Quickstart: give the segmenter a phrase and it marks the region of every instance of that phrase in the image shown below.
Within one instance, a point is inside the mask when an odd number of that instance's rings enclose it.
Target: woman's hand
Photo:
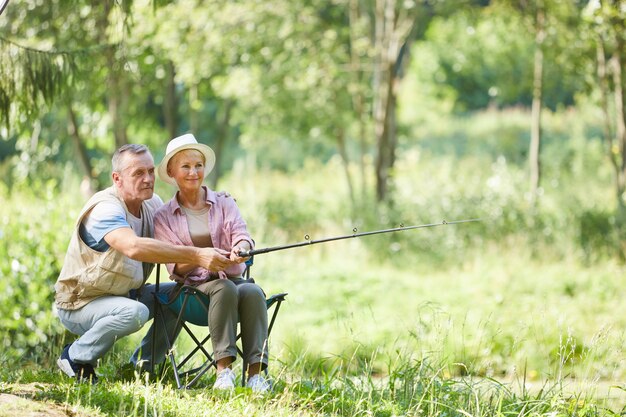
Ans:
[[[248,251],[251,249],[248,243],[249,242],[241,242],[241,243],[233,247],[230,254],[230,259],[231,261],[239,264],[245,262],[250,257],[243,257],[239,256],[239,253],[243,251]]]

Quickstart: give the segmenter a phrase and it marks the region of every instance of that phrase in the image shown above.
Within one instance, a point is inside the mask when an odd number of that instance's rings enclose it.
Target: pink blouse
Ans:
[[[247,230],[246,224],[242,217],[234,199],[214,192],[203,185],[207,196],[206,200],[209,208],[207,221],[214,247],[229,251],[241,241],[247,241],[253,249],[253,242]],[[177,200],[178,191],[169,202],[158,209],[154,216],[155,238],[176,245],[194,246],[189,231],[187,219]],[[197,285],[208,280],[211,272],[198,266],[183,277],[178,275],[173,272],[175,264],[166,264],[171,280],[189,285]],[[230,266],[224,271],[219,273],[220,277],[239,277],[245,271],[245,263]]]

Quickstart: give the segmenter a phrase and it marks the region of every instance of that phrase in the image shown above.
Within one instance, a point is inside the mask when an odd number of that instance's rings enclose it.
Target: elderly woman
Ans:
[[[246,225],[233,198],[215,192],[202,184],[204,179],[215,165],[215,156],[211,148],[197,142],[193,134],[186,134],[170,141],[166,149],[166,154],[159,166],[157,172],[160,179],[179,188],[174,197],[157,211],[155,218],[155,238],[179,245],[216,248],[229,258],[229,263],[223,271],[211,271],[192,264],[167,264],[170,278],[180,283],[195,286],[210,297],[208,320],[215,359],[217,363],[217,377],[213,389],[230,390],[234,388],[235,375],[230,366],[237,356],[236,341],[237,322],[241,321],[241,334],[244,359],[248,366],[248,379],[246,385],[256,392],[266,392],[270,386],[260,373],[268,364],[268,339],[267,312],[264,293],[259,286],[243,278],[246,259],[239,256],[239,252],[253,248],[253,242],[247,230]]]

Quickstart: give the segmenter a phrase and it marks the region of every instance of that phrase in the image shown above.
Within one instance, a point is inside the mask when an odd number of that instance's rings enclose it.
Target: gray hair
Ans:
[[[126,144],[117,149],[113,155],[112,160],[112,172],[120,172],[124,167],[122,163],[124,157],[125,151],[135,155],[146,153],[150,153],[149,149],[145,145],[137,144]]]

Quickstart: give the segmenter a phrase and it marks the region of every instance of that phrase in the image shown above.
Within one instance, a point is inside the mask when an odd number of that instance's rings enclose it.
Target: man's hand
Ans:
[[[236,200],[235,198],[231,196],[231,194],[225,191],[220,191],[215,194],[219,197],[224,197],[228,198],[232,197],[236,202]]]
[[[218,248],[198,248],[198,265],[210,271],[222,271],[235,263],[229,258],[230,254],[229,252]]]

